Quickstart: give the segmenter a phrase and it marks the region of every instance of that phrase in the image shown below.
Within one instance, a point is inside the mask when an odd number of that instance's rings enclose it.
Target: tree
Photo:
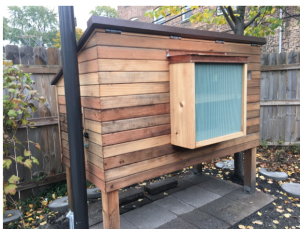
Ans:
[[[118,14],[116,9],[109,6],[98,6],[94,9],[96,10],[92,10],[91,9],[90,14],[98,16],[108,17],[113,18],[118,18]]]
[[[7,40],[8,38],[9,30],[9,26],[8,25],[9,21],[8,18],[3,17],[3,40]]]
[[[61,44],[60,31],[58,31],[58,33],[56,35],[56,39],[53,39],[54,43],[54,47],[59,48],[61,48]],[[76,39],[77,43],[78,41],[81,37],[83,33],[82,29],[78,28],[76,28]]]
[[[8,7],[10,15],[8,25],[8,32],[5,37],[12,43],[18,43],[23,45],[27,44],[28,40],[26,39],[18,38],[22,35],[30,35],[37,36],[37,39],[35,36],[34,40],[39,40],[40,35],[42,38],[42,46],[51,47],[52,45],[52,41],[55,37],[58,31],[58,24],[57,15],[54,10],[43,6],[21,6],[23,7],[15,6],[10,6]],[[33,47],[37,45],[32,38],[29,45]]]
[[[285,8],[281,6],[271,7],[273,6],[261,6],[263,7],[255,6],[237,6],[236,9],[231,6],[219,6],[216,8],[210,9],[206,8],[201,10],[203,12],[199,12],[199,11],[192,15],[189,19],[191,23],[199,22],[211,24],[222,25],[228,24],[233,32],[236,34],[261,37],[271,34],[275,34],[274,30],[282,25],[283,20],[276,17],[274,17],[274,13],[279,10]],[[145,12],[145,16],[148,16],[158,18],[162,15],[164,17],[168,15],[178,15],[187,12],[186,6],[163,6],[153,10],[149,10]],[[244,173],[243,162],[243,152],[239,152],[234,154],[234,162],[235,168],[234,175],[243,180]],[[191,6],[190,10],[198,9],[198,6]],[[220,15],[216,14],[218,10]]]

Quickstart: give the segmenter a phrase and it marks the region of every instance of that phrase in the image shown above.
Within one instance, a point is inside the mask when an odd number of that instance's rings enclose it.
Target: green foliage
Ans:
[[[95,9],[90,11],[90,14],[98,16],[100,16],[114,18],[118,18],[118,14],[116,9],[109,6],[96,6],[96,8]]]
[[[56,39],[53,39],[54,43],[54,47],[59,48],[61,48],[61,44],[60,31],[58,31],[58,33],[56,35]],[[81,37],[83,33],[82,29],[78,28],[76,28],[76,41],[78,42]]]
[[[285,142],[285,140],[283,139],[278,139],[278,143],[279,145],[283,145]]]
[[[299,143],[295,143],[297,144],[290,145],[289,150],[290,148],[290,152],[291,151],[295,154],[296,154],[300,153],[300,144]]]
[[[3,40],[7,40],[8,38],[9,33],[9,29],[10,29],[8,24],[9,22],[8,18],[3,17]]]
[[[57,15],[54,10],[47,7],[41,6],[21,6],[23,7],[15,6],[7,6],[10,14],[9,20],[5,20],[4,22],[7,27],[4,33],[4,37],[12,43],[16,42],[17,43],[24,45],[26,44],[22,38],[18,38],[15,36],[27,35],[31,35],[38,36],[33,39],[39,40],[39,36],[42,36],[43,42],[43,46],[50,47],[52,46],[52,42],[56,35],[58,31],[58,24]],[[31,38],[30,45],[32,47],[36,46],[35,42]]]
[[[236,10],[231,6],[226,7],[224,6],[220,6],[220,9],[224,9],[223,14],[217,16],[217,9],[207,9],[201,10],[193,14],[189,19],[191,23],[199,22],[204,23],[212,24],[221,25],[229,24],[231,28],[236,34],[240,34],[244,33],[244,35],[251,36],[263,37],[270,34],[275,34],[274,30],[282,25],[283,20],[277,18],[273,16],[275,12],[284,7],[276,6],[277,7],[267,6],[263,7],[253,6],[238,6]],[[172,17],[172,15],[178,15],[186,11],[185,6],[163,6],[154,10],[150,10],[146,11],[145,16],[148,16],[157,18],[161,15],[165,18],[167,13],[170,13]],[[191,10],[198,9],[198,6],[191,6]]]
[[[260,145],[263,149],[267,149],[268,147],[268,142],[266,140],[262,140],[260,141]]]

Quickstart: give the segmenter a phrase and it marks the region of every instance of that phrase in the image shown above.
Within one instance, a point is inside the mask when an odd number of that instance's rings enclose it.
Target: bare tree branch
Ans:
[[[228,16],[226,12],[223,7],[224,6],[220,6],[220,8],[225,18],[233,31],[235,31],[235,26],[234,25]]]
[[[246,28],[255,21],[255,19],[261,15],[260,10],[260,8],[258,8],[258,12],[251,20],[244,24],[244,30]]]
[[[233,10],[231,6],[229,6],[228,8],[227,6],[227,11],[228,11],[231,18],[234,23],[236,23],[236,17],[234,15]]]

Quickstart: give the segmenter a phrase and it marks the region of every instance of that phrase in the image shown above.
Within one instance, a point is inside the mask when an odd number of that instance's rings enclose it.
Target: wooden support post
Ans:
[[[248,193],[254,193],[256,189],[256,147],[245,151],[244,152],[244,191]]]
[[[103,221],[104,229],[120,229],[120,222],[119,203],[119,194],[117,189],[116,191],[114,191],[107,193],[102,192],[101,194],[102,196],[102,205],[103,217]]]
[[[66,174],[67,184],[68,200],[68,204],[69,208],[73,213],[73,204],[72,193],[71,178],[71,171],[69,166],[66,166]]]
[[[194,166],[193,170],[194,174],[199,175],[197,174],[202,174],[202,170],[203,166],[201,162],[200,164],[199,164],[195,166]]]

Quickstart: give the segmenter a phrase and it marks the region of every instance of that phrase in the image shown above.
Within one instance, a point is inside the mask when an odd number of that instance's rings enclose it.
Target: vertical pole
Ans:
[[[72,187],[71,176],[71,171],[69,166],[66,166],[66,176],[67,184],[68,200],[68,204],[69,208],[72,212],[74,211],[73,204],[73,198],[72,189],[71,185]]]
[[[244,161],[244,191],[250,193],[254,193],[256,189],[256,147],[245,151],[244,152],[245,156]]]
[[[103,223],[104,229],[120,229],[120,223],[119,204],[119,194],[117,189],[116,191],[114,191],[107,193],[102,192],[101,194],[102,196],[102,205],[103,219]]]
[[[83,133],[81,107],[80,92],[77,51],[77,46],[75,33],[74,14],[73,6],[58,6],[61,38],[62,56],[65,89],[66,107],[67,113],[68,133],[69,145],[72,188],[74,216],[74,228],[76,229],[89,228],[88,220],[87,197],[86,186],[85,163],[83,139]]]

